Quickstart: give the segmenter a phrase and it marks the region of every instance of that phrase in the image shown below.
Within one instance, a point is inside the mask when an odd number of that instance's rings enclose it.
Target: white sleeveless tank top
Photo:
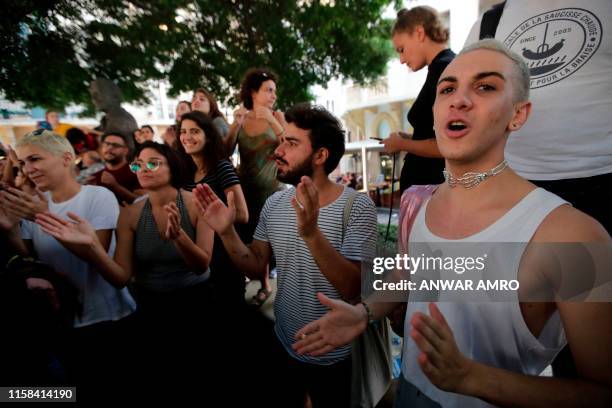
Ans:
[[[553,314],[538,337],[533,336],[524,321],[519,305],[515,302],[437,302],[438,306],[453,331],[459,350],[467,357],[488,365],[530,375],[538,375],[549,365],[566,343],[565,336],[558,311]],[[531,192],[493,224],[475,234],[463,239],[449,240],[434,235],[426,226],[425,215],[428,202],[424,203],[415,220],[410,235],[410,243],[425,242],[434,246],[439,243],[448,249],[448,243],[473,242],[482,243],[485,248],[487,243],[526,243],[530,241],[540,224],[551,211],[567,202],[544,189],[538,188]],[[487,407],[492,406],[480,399],[443,391],[434,386],[422,372],[417,362],[418,348],[409,335],[411,329],[410,320],[413,314],[418,311],[429,314],[426,302],[409,302],[405,318],[402,372],[405,378],[427,396],[444,407]],[[490,258],[494,262],[486,267],[504,269],[514,276],[507,279],[516,279],[524,246],[517,246],[518,250],[511,253],[504,252],[503,265],[500,259]]]

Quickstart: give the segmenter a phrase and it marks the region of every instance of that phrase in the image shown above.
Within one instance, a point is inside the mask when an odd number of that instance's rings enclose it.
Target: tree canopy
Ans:
[[[22,101],[31,106],[61,109],[72,103],[91,106],[88,88],[91,80],[102,77],[114,80],[122,89],[126,102],[147,102],[150,81],[167,79],[170,84],[169,95],[201,87],[208,89],[222,101],[236,102],[235,94],[243,74],[251,67],[269,67],[279,75],[278,100],[281,107],[310,99],[308,91],[312,85],[322,85],[339,75],[365,84],[384,74],[392,49],[389,39],[391,22],[380,17],[391,0],[190,0],[7,0],[0,19],[0,89],[7,99]]]

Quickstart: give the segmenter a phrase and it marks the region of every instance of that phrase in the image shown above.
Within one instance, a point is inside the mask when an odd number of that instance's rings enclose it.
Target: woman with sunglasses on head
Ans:
[[[104,252],[91,230],[91,226],[84,220],[69,213],[72,222],[48,213],[38,216],[37,221],[45,231],[63,242],[83,247],[89,262],[105,273],[116,287],[123,287],[133,278],[133,288],[138,304],[137,323],[144,335],[138,342],[138,355],[144,358],[137,364],[144,367],[143,375],[154,375],[189,366],[203,354],[193,355],[193,351],[183,346],[197,337],[200,345],[204,345],[206,339],[201,339],[200,331],[211,325],[211,292],[209,284],[210,264],[213,242],[213,231],[199,216],[189,192],[181,190],[183,179],[182,164],[176,152],[163,144],[147,141],[140,146],[130,167],[137,176],[141,185],[147,194],[147,198],[125,208],[119,217],[117,232],[117,250],[113,259]],[[154,366],[148,366],[150,352],[155,354]],[[165,348],[158,348],[161,340]],[[150,343],[149,337],[157,339]]]
[[[246,74],[241,84],[240,95],[241,102],[247,111],[241,119],[234,121],[230,130],[230,136],[226,141],[226,150],[229,156],[233,151],[237,142],[240,159],[238,174],[242,184],[250,216],[249,222],[246,227],[239,230],[244,242],[251,242],[256,227],[258,222],[260,213],[267,198],[275,192],[283,189],[283,185],[276,179],[277,169],[274,159],[274,152],[279,143],[279,138],[284,132],[285,122],[283,112],[273,110],[276,102],[276,86],[277,78],[274,73],[266,69],[250,69]],[[265,303],[270,296],[272,291],[267,272],[261,282],[261,287],[252,300],[252,304],[259,307]],[[240,109],[237,113],[243,113]]]
[[[111,388],[119,382],[124,362],[121,349],[108,348],[108,344],[120,343],[122,336],[123,325],[117,322],[134,313],[136,304],[126,289],[117,286],[113,275],[87,261],[82,246],[51,236],[42,228],[32,221],[37,213],[48,210],[62,217],[72,214],[82,220],[87,220],[92,238],[98,243],[100,252],[109,257],[116,250],[113,235],[119,213],[119,206],[112,192],[101,186],[82,186],[76,181],[74,168],[75,152],[67,139],[47,130],[37,130],[22,137],[16,144],[15,153],[24,175],[34,183],[37,189],[35,196],[11,187],[0,193],[0,227],[7,235],[14,248],[23,254],[33,256],[52,267],[56,273],[65,276],[78,292],[79,309],[74,318],[73,329],[67,333],[63,343],[66,360],[67,381],[80,386],[80,401],[90,396],[87,391],[101,379],[112,382]],[[53,288],[43,282],[37,282],[36,285],[53,298]]]
[[[427,66],[428,70],[426,81],[408,113],[408,120],[414,129],[412,135],[401,132],[394,132],[380,142],[387,153],[407,152],[401,172],[400,181],[400,194],[411,185],[439,184],[443,182],[444,161],[438,149],[433,128],[433,114],[432,107],[435,100],[437,83],[446,66],[452,61],[455,55],[447,46],[449,35],[448,29],[444,28],[437,12],[429,6],[420,6],[409,9],[403,9],[398,12],[396,21],[392,31],[392,41],[402,64],[407,65],[410,70],[417,71]]]
[[[199,111],[194,111],[183,115],[180,125],[180,140],[186,152],[191,158],[193,166],[191,181],[186,184],[185,188],[190,191],[198,184],[208,184],[225,203],[232,199],[237,209],[236,223],[247,223],[249,216],[246,203],[239,179],[232,164],[226,158],[221,138],[210,118]],[[215,240],[211,268],[211,278],[215,285],[216,298],[227,308],[234,308],[239,314],[241,308],[244,304],[244,293],[245,289],[244,276],[241,271],[237,270],[231,262],[219,237],[215,235]]]

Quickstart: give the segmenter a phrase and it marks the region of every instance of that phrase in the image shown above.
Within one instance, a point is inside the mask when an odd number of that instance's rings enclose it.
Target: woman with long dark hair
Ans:
[[[235,203],[237,210],[236,223],[248,223],[249,214],[239,179],[233,166],[226,157],[222,140],[210,118],[201,112],[193,111],[182,116],[180,127],[180,140],[187,154],[191,157],[193,167],[185,187],[189,192],[199,184],[208,184],[225,203],[231,199]],[[237,270],[230,261],[219,237],[215,236],[211,270],[217,298],[228,308],[240,308],[244,303],[245,279],[241,271]]]

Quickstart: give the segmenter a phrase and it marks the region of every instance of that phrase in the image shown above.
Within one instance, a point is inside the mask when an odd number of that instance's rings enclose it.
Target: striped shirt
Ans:
[[[208,184],[218,197],[225,203],[227,203],[224,190],[232,186],[241,183],[232,164],[228,160],[224,159],[218,162],[216,167],[207,173],[202,179],[197,182],[189,183],[183,188],[186,190],[191,191],[199,184]]]
[[[321,292],[333,299],[341,299],[341,295],[320,271],[303,239],[299,236],[295,211],[291,205],[291,201],[295,193],[295,189],[291,188],[276,193],[269,197],[264,206],[253,238],[270,244],[277,263],[278,279],[274,310],[276,319],[275,330],[277,336],[289,354],[297,360],[320,365],[330,365],[345,359],[350,353],[350,345],[339,348],[321,357],[301,356],[296,354],[291,347],[296,332],[309,323],[323,316],[329,309],[319,303],[315,293]],[[337,251],[347,259],[357,261],[365,260],[367,254],[373,252],[377,235],[377,219],[375,205],[365,194],[359,194],[353,202],[345,232],[344,241],[342,237],[344,208],[347,200],[355,191],[346,186],[341,195],[332,203],[319,209],[318,225],[324,236]]]

